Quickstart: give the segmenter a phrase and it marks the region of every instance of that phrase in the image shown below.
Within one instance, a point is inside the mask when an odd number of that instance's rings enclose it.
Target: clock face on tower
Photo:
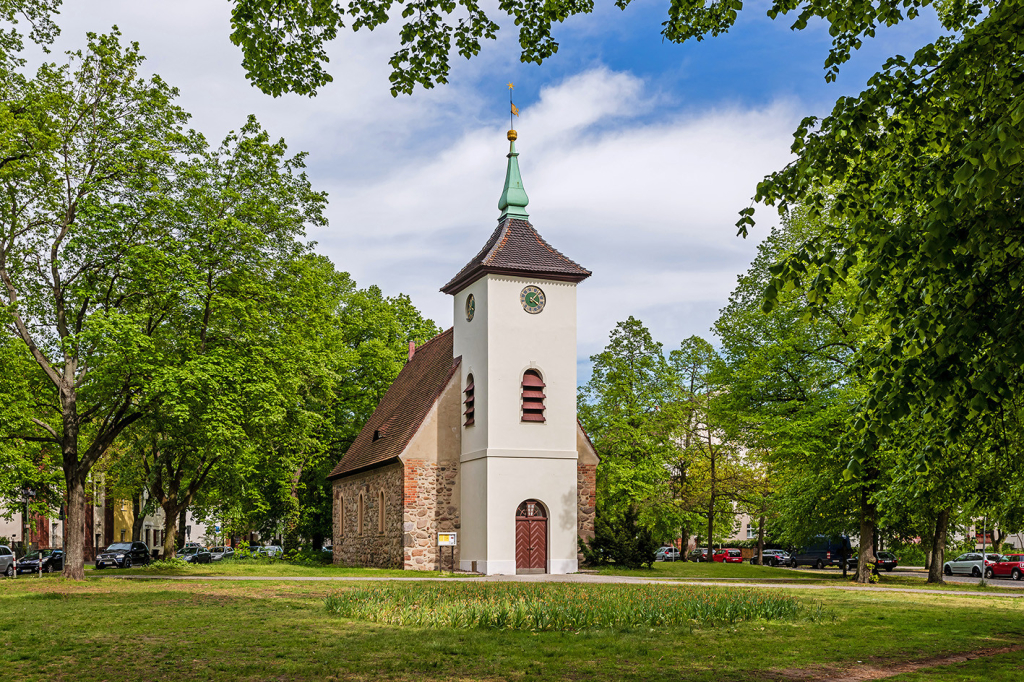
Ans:
[[[541,289],[535,286],[531,285],[523,288],[520,297],[521,303],[525,311],[532,314],[540,313],[544,308],[546,301],[545,295]]]
[[[465,307],[466,317],[467,321],[471,321],[474,317],[475,313],[475,298],[473,294],[470,294],[467,298]]]

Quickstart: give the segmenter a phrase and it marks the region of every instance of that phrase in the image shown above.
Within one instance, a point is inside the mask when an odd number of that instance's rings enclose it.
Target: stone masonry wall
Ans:
[[[394,464],[335,480],[333,486],[333,562],[340,565],[386,568],[400,568],[403,564],[402,532],[403,516],[403,468],[401,464]],[[379,529],[379,494],[382,489],[385,494],[385,525],[383,534]],[[361,534],[358,526],[358,504],[360,492],[364,500],[363,526]]]
[[[596,465],[590,465],[578,463],[577,471],[578,507],[577,511],[578,529],[578,536],[586,541],[594,537],[595,529],[596,503]],[[577,559],[582,563],[584,557],[580,552]]]
[[[459,500],[454,497],[458,479],[458,461],[449,461],[439,466],[435,463],[423,460],[406,460],[404,476],[404,514],[403,535],[404,569],[431,571],[438,569],[437,532],[460,531]],[[458,545],[454,549],[454,565],[450,556],[451,548],[442,549],[442,563],[445,570],[458,565],[460,549]]]

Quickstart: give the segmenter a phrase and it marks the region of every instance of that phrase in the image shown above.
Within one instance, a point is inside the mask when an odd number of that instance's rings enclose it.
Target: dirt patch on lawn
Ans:
[[[823,666],[811,668],[777,670],[770,674],[768,679],[805,682],[861,682],[891,678],[900,674],[916,672],[924,669],[935,668],[1008,653],[1024,650],[1024,643],[1008,646],[977,650],[960,654],[942,656],[911,662],[893,662],[860,664],[843,668]]]

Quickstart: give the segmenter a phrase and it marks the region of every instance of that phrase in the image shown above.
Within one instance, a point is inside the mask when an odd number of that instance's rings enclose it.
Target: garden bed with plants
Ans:
[[[535,631],[578,631],[596,629],[627,629],[641,627],[706,627],[750,621],[836,621],[835,612],[805,606],[792,596],[754,590],[646,585],[525,584],[521,583],[453,583],[434,585],[428,589],[416,584],[389,583],[338,591],[325,599],[326,610],[331,614],[390,625],[459,629],[474,628]]]

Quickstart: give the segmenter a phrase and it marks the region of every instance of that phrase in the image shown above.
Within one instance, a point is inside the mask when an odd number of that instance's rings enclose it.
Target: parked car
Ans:
[[[698,548],[689,552],[687,556],[687,561],[698,562],[708,562],[708,552],[707,548]]]
[[[16,569],[17,573],[38,573],[36,572],[50,573],[63,570],[64,564],[64,554],[62,550],[58,549],[45,549],[27,554],[18,561]]]
[[[213,561],[219,561],[223,559],[229,559],[233,557],[234,551],[231,547],[225,546],[220,546],[218,547],[214,547],[209,550]]]
[[[791,564],[795,566],[806,565],[821,569],[827,566],[842,566],[844,552],[847,557],[854,555],[848,537],[830,538],[823,536],[818,536],[812,543],[794,552],[791,558]]]
[[[263,557],[273,558],[283,556],[283,548],[279,546],[267,545],[269,546],[260,547],[256,550],[254,550],[254,554]]]
[[[970,552],[959,555],[956,559],[945,562],[943,566],[944,575],[964,574],[971,575],[975,577],[982,577],[983,573],[983,562],[982,553],[978,552]],[[990,560],[997,555],[990,555],[988,559],[984,560],[984,565],[994,564],[999,562]]]
[[[14,554],[10,547],[4,545],[0,545],[0,573],[7,577],[13,577],[15,574],[17,561]]]
[[[675,561],[680,560],[681,556],[680,552],[675,547],[662,547],[657,550],[655,561]]]
[[[1002,557],[1004,559],[996,563],[987,569],[987,577],[1006,578],[1011,578],[1018,581],[1022,579],[1022,575],[1024,575],[1024,554],[1013,554]]]
[[[151,561],[149,549],[144,542],[120,542],[111,545],[97,555],[95,565],[98,570],[108,567],[129,568],[136,566],[148,565]]]
[[[211,552],[205,548],[198,546],[186,546],[176,554],[188,563],[199,564],[207,564],[212,563],[213,559]]]
[[[721,548],[714,551],[713,560],[714,562],[723,563],[742,563],[743,559],[741,550],[732,548]]]
[[[786,551],[777,549],[765,549],[763,552],[763,558],[762,565],[775,566],[773,567],[784,566],[788,566],[790,562],[790,556]],[[756,554],[750,560],[750,564],[755,565],[758,563]]]
[[[878,551],[876,554],[876,570],[883,569],[890,572],[896,568],[898,564],[898,558],[892,552],[886,551]],[[847,559],[847,564],[849,569],[854,570],[857,568],[859,562],[857,554],[855,553]]]

